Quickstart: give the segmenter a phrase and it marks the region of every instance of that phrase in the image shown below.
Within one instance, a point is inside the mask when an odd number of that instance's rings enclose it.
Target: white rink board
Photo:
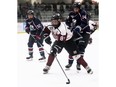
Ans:
[[[26,26],[25,22],[20,22],[18,23],[17,24],[17,32],[20,33],[24,33],[25,31],[25,24]],[[50,22],[42,22],[43,26],[46,26],[50,24]],[[98,23],[97,20],[96,23]],[[63,23],[65,24],[64,21]]]
[[[20,33],[24,33],[25,31],[25,24],[26,26],[25,22],[20,22],[18,23],[17,24],[17,32]],[[50,23],[46,22],[42,22],[43,26],[45,26],[49,24],[51,23],[49,22]]]

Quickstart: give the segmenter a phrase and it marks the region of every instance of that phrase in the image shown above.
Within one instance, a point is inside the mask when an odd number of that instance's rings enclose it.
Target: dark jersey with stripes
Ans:
[[[33,35],[40,35],[42,32],[43,26],[40,20],[39,19],[34,17],[33,20],[31,20],[27,19],[26,22],[25,30],[28,29],[29,29],[30,33]]]
[[[80,12],[78,13],[73,12],[75,11],[70,12],[65,22],[67,26],[69,26],[71,28],[76,28],[76,26],[80,26],[82,29],[81,33],[86,33],[86,31],[89,35],[90,29],[89,24],[88,20],[89,21],[87,13],[85,10],[80,10]]]

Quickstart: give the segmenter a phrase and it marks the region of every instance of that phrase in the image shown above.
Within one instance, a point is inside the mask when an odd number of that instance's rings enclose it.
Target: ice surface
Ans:
[[[82,70],[78,73],[76,69],[76,62],[74,62],[74,63],[70,70],[66,71],[65,71],[71,82],[70,84],[66,84],[67,80],[64,75],[59,66],[56,60],[55,59],[53,64],[48,74],[43,74],[43,68],[45,67],[46,63],[47,62],[41,62],[37,60],[40,58],[40,57],[38,49],[35,43],[34,46],[34,57],[33,61],[27,61],[26,58],[28,55],[28,49],[27,44],[29,35],[25,33],[21,34],[18,34],[17,37],[18,37],[17,40],[18,44],[17,42],[18,58],[18,86],[21,87],[98,87],[99,78],[98,76],[99,72],[98,67],[99,67],[98,56],[98,31],[95,31],[91,37],[93,38],[93,43],[87,47],[84,60],[85,59],[88,63],[89,65],[92,69],[94,73],[91,75],[87,74],[86,70],[82,67]],[[63,49],[62,53],[61,53],[57,56],[63,68],[64,70],[65,68],[65,66],[68,62],[68,53]],[[44,47],[47,51],[48,53],[50,50],[50,46],[44,43]],[[46,57],[48,57],[48,55],[46,52]]]

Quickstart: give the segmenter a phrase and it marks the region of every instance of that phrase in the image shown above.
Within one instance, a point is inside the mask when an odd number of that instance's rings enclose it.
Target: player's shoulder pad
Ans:
[[[41,22],[38,18],[34,18],[35,21],[40,23]]]
[[[49,26],[46,26],[50,31],[54,29],[55,28],[51,25],[47,25]]]
[[[48,26],[44,26],[44,32],[46,33],[50,33],[51,31],[51,26],[49,24]]]

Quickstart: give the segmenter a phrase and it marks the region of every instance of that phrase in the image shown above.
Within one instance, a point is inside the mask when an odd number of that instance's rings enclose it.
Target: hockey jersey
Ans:
[[[31,20],[27,19],[26,22],[25,30],[29,30],[32,35],[40,35],[42,33],[43,25],[42,25],[40,20],[39,19],[34,17],[33,20]]]
[[[69,13],[69,15],[66,20],[65,22],[68,27],[69,25],[69,27],[74,29],[78,26],[80,26],[82,28],[81,33],[86,33],[90,34],[90,29],[87,16],[87,12],[84,10],[80,10],[80,12],[78,13],[73,12],[73,11]]]
[[[73,34],[67,27],[64,23],[61,23],[59,27],[57,28],[53,27],[55,26],[50,25],[46,26],[44,30],[44,32],[45,34],[43,35],[50,35],[51,32],[55,40],[60,41],[66,41],[71,39],[73,35]]]

